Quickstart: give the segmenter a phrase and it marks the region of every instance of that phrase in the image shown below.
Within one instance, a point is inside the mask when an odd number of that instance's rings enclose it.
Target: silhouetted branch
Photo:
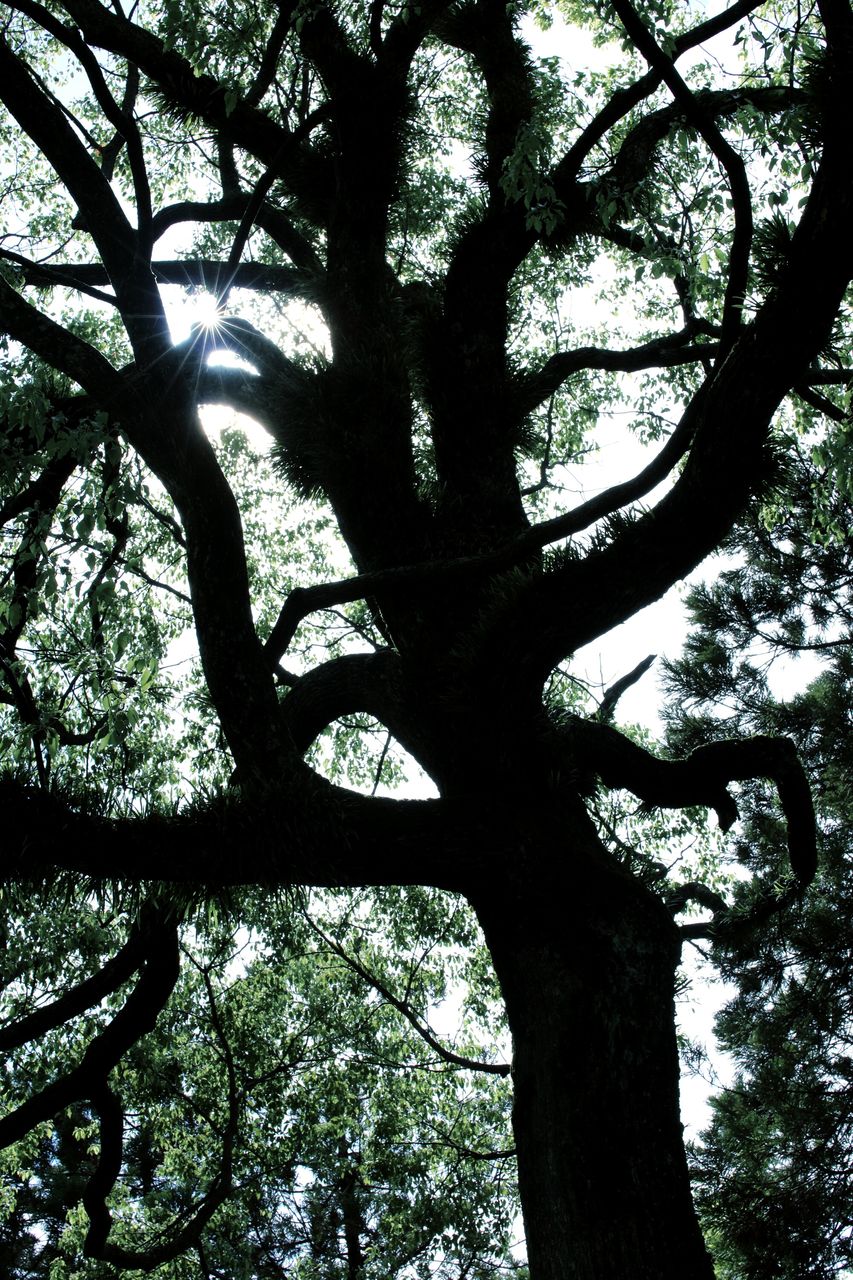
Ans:
[[[220,260],[188,258],[169,260],[154,260],[150,266],[158,283],[179,285],[189,288],[203,288],[213,294],[220,293],[227,279],[232,287],[301,296],[316,286],[316,279],[300,268],[247,262],[230,265]],[[24,284],[53,285],[77,290],[112,305],[117,305],[117,298],[94,287],[110,283],[106,269],[101,264],[91,263],[69,264],[41,264],[5,250],[0,250],[0,256],[7,259],[19,268]]]
[[[105,1080],[109,1073],[131,1046],[153,1028],[177,981],[179,972],[178,935],[173,913],[165,910],[157,926],[148,931],[146,939],[146,962],[141,978],[120,1010],[101,1032],[90,1041],[78,1065],[34,1095],[0,1120],[0,1148],[8,1146],[22,1138],[38,1124],[51,1118],[73,1102],[90,1098],[93,1084]]]
[[[98,1166],[84,1193],[84,1205],[90,1218],[91,1225],[84,1244],[84,1256],[111,1262],[121,1267],[148,1271],[177,1257],[196,1243],[201,1233],[216,1211],[232,1192],[233,1156],[240,1115],[240,1097],[233,1054],[224,1032],[209,974],[203,970],[202,975],[208,996],[215,1035],[220,1044],[226,1068],[228,1107],[227,1118],[223,1134],[219,1169],[208,1190],[182,1227],[171,1235],[166,1231],[158,1244],[142,1249],[130,1249],[108,1242],[112,1218],[105,1201],[120,1172],[123,1114],[118,1098],[107,1088],[99,1090],[92,1100],[100,1115],[101,1151]]]
[[[608,725],[571,717],[562,731],[571,756],[579,768],[598,775],[607,787],[626,788],[648,805],[679,809],[699,805],[715,809],[722,829],[727,831],[739,815],[736,804],[726,787],[732,782],[766,777],[775,783],[788,828],[788,850],[792,869],[801,887],[809,885],[816,871],[816,833],[814,809],[809,785],[793,743],[787,738],[758,736],[749,739],[717,741],[697,748],[685,759],[663,761]]]
[[[444,1046],[414,1012],[408,1002],[398,998],[373,974],[339,944],[323,932],[309,916],[305,915],[306,922],[327,947],[405,1018],[421,1038],[443,1059],[452,1065],[477,1072],[507,1077],[512,1070],[509,1064],[483,1062],[460,1055]]]
[[[700,882],[689,882],[676,886],[666,893],[666,904],[675,915],[682,910],[691,902],[697,902],[701,905],[713,910],[715,914],[721,914],[729,910],[728,904],[722,896]]]
[[[751,192],[743,160],[724,138],[713,117],[676,70],[673,59],[665,54],[629,0],[613,0],[614,8],[633,43],[668,87],[678,105],[714,154],[727,175],[735,219],[735,225],[729,257],[728,279],[723,310],[723,346],[729,346],[739,325],[747,287],[749,259],[753,227]]]
[[[47,1005],[5,1026],[0,1029],[0,1051],[7,1052],[40,1037],[97,1004],[120,987],[147,959],[149,947],[148,931],[156,925],[157,911],[150,905],[145,905],[132,926],[125,945],[94,974],[80,982]]]
[[[660,68],[652,67],[645,75],[626,88],[615,91],[605,105],[585,128],[555,170],[555,178],[559,190],[562,185],[573,181],[592,150],[612,127],[659,87],[663,79]],[[739,0],[735,4],[676,38],[673,44],[673,60],[725,30],[762,5],[765,0]]]
[[[612,718],[618,701],[626,691],[640,679],[651,666],[657,655],[651,653],[624,676],[618,680],[606,690],[597,711],[598,720],[607,724]]]
[[[690,345],[698,335],[720,333],[716,326],[694,322],[678,332],[651,340],[637,347],[621,351],[590,347],[554,354],[538,372],[527,375],[521,382],[518,393],[519,405],[523,412],[529,413],[556,391],[575,373],[590,370],[598,370],[610,372],[630,372],[650,368],[671,367],[694,363],[699,364],[717,355],[718,343],[702,343]]]
[[[112,1219],[106,1201],[120,1174],[122,1165],[124,1112],[118,1095],[105,1082],[92,1091],[91,1102],[99,1117],[100,1150],[97,1165],[83,1192],[82,1202],[90,1222],[83,1246],[83,1256],[88,1257],[99,1257],[110,1231]]]

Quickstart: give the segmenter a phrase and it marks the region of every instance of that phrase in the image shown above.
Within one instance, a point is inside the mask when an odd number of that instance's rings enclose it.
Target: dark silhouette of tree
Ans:
[[[846,0],[789,8],[740,1],[696,22],[682,6],[564,4],[561,13],[621,45],[609,69],[577,76],[529,51],[524,6],[489,0],[365,5],[296,0],[261,6],[20,0],[3,6],[0,76],[6,157],[0,324],[6,336],[4,412],[6,565],[0,660],[8,773],[2,785],[7,902],[15,940],[7,1050],[17,1050],[0,1137],[24,1162],[58,1115],[80,1107],[89,1141],[80,1222],[87,1265],[153,1270],[193,1250],[201,1276],[228,1274],[251,1227],[248,1274],[286,1274],[296,1252],[307,1274],[379,1274],[382,1222],[400,1275],[439,1237],[462,1275],[515,1266],[506,1248],[490,1258],[460,1180],[422,1199],[404,1243],[405,1198],[374,1207],[381,1178],[331,1116],[358,1112],[343,1082],[303,1093],[305,1156],[279,1149],[269,1170],[250,1170],[252,1143],[276,1110],[266,1085],[307,1060],[295,1042],[243,1075],[276,1001],[257,999],[249,1025],[228,990],[217,911],[259,930],[272,908],[303,910],[294,887],[375,889],[392,937],[423,939],[441,920],[430,889],[463,896],[478,918],[512,1034],[512,1124],[530,1272],[535,1279],[712,1276],[693,1208],[679,1115],[673,991],[682,938],[765,929],[815,876],[814,816],[808,783],[791,739],[772,733],[698,741],[679,759],[654,755],[614,725],[615,694],[597,709],[572,694],[570,655],[661,596],[704,560],[779,480],[777,430],[791,396],[841,417],[850,371],[830,351],[851,274],[853,14]],[[594,816],[602,793],[626,789],[649,809],[713,808],[726,829],[738,815],[730,784],[765,779],[777,800],[790,867],[735,913],[693,881],[674,882],[609,838]],[[625,394],[659,446],[638,474],[575,506],[559,487],[589,425]],[[327,950],[410,1027],[428,1031],[430,986],[357,951],[362,918],[353,906]],[[363,716],[382,727],[433,780],[435,799],[369,795]],[[276,471],[252,466],[232,431],[217,448],[198,417],[206,404],[246,413],[270,434]],[[599,343],[559,320],[561,301],[588,278],[611,294],[614,341]],[[129,1099],[188,1106],[179,1178]],[[164,301],[169,283],[213,291],[220,316],[174,342]],[[165,674],[189,606],[204,682],[170,686]],[[286,336],[293,299],[323,318],[328,347]],[[441,1150],[505,1159],[447,1125]],[[76,909],[90,933],[62,963],[61,933]],[[27,980],[20,923],[30,914],[43,928]],[[358,1032],[354,1006],[335,1014],[316,984],[310,1005]],[[271,1186],[302,1197],[284,1232]],[[194,1037],[176,1011],[205,1006],[208,1030]],[[712,904],[712,922],[677,924],[689,903]],[[307,923],[282,942],[282,957],[299,960]],[[329,725],[340,726],[331,765],[316,744]],[[164,1057],[170,1026],[190,1065]],[[482,1054],[462,1045],[454,1067],[473,1070]],[[451,955],[466,931],[441,925]],[[548,24],[550,7],[535,3],[526,17]],[[725,36],[726,58],[700,52]],[[279,1124],[301,1126],[290,1102]]]

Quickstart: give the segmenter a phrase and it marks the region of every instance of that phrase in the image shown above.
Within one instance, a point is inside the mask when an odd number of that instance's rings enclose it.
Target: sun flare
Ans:
[[[218,298],[214,295],[205,291],[192,294],[188,299],[192,329],[207,334],[215,333],[221,326],[225,315]]]
[[[164,302],[173,340],[177,345],[196,333],[203,337],[214,334],[221,326],[224,316],[216,295],[205,290],[188,291],[169,288],[163,291]]]

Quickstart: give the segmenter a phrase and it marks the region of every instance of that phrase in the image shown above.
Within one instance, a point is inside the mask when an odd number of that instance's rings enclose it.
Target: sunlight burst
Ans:
[[[216,296],[206,290],[189,291],[170,288],[161,291],[166,307],[166,313],[174,342],[178,344],[186,340],[195,332],[203,336],[213,334],[221,325],[223,314]]]

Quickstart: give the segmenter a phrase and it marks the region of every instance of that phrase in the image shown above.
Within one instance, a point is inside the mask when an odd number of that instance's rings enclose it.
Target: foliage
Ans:
[[[482,1277],[707,1279],[712,1270],[692,1210],[678,1111],[673,994],[681,939],[705,939],[744,991],[724,1026],[752,1085],[776,1099],[774,1124],[733,1102],[705,1148],[702,1205],[720,1264],[738,1275],[751,1246],[738,1226],[746,1184],[786,1193],[784,1221],[748,1208],[763,1251],[787,1234],[791,1275],[844,1263],[848,1225],[829,1188],[818,1195],[789,1147],[812,1124],[827,1161],[844,1161],[843,1090],[847,1012],[838,991],[814,995],[828,970],[807,948],[845,901],[847,626],[850,368],[845,299],[851,276],[853,16],[846,0],[705,7],[662,2],[246,0],[13,0],[0,23],[0,424],[0,741],[4,832],[0,1257],[10,1277],[95,1280],[124,1271],[168,1278]],[[664,750],[642,728],[618,723],[619,700],[652,660],[593,690],[575,654],[662,596],[720,548],[751,558],[693,594],[697,623],[674,679],[681,703]],[[778,701],[748,652],[756,637],[778,651],[823,650],[833,659],[799,699]],[[648,450],[638,471],[603,489],[584,472],[618,421]],[[819,801],[823,865],[814,895],[815,833],[807,772]],[[809,1052],[797,1058],[779,1028],[795,1015]],[[716,1166],[732,1169],[729,1201],[714,1184]],[[800,951],[779,957],[782,918]],[[743,869],[734,887],[724,861],[733,846]],[[781,1064],[798,1077],[783,1106]]]
[[[813,889],[768,932],[747,937],[722,953],[723,970],[739,992],[718,1017],[718,1036],[738,1066],[735,1082],[714,1100],[713,1122],[696,1153],[700,1208],[711,1232],[722,1275],[729,1277],[832,1277],[848,1273],[852,1261],[849,1187],[851,1160],[850,1052],[851,1034],[850,876],[851,678],[850,537],[827,539],[827,529],[850,529],[850,497],[815,466],[815,451],[802,437],[791,439],[784,494],[736,532],[728,545],[728,565],[714,585],[699,586],[688,599],[697,626],[688,651],[669,673],[680,704],[670,729],[680,740],[710,727],[706,709],[713,708],[713,733],[783,732],[794,740],[813,780],[820,826],[821,864]],[[760,793],[741,797],[744,829],[736,851],[740,862],[764,876],[784,875],[773,850],[773,823]],[[712,645],[719,661],[701,662]],[[777,671],[783,663],[789,671],[784,681]]]

